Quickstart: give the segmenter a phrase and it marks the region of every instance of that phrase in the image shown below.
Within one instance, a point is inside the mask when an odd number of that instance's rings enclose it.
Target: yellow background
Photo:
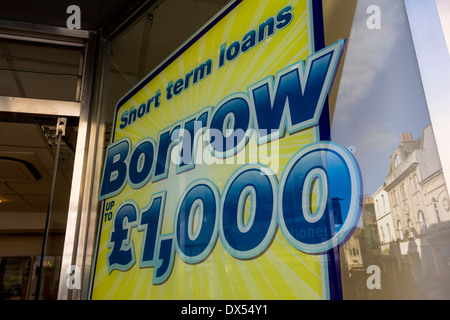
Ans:
[[[247,87],[307,57],[311,52],[310,37],[311,33],[309,0],[287,1],[245,0],[146,86],[121,107],[117,114],[114,141],[124,137],[130,137],[133,148],[142,138],[151,137],[157,142],[159,132],[209,106],[215,106],[228,95],[238,92],[247,92]],[[160,285],[152,285],[153,268],[139,268],[143,232],[132,229],[131,237],[135,248],[136,263],[125,273],[115,270],[108,274],[106,256],[110,250],[107,246],[113,219],[101,226],[94,280],[92,290],[92,299],[328,299],[328,281],[326,256],[320,255],[309,255],[298,251],[288,244],[279,230],[268,250],[255,259],[243,261],[233,258],[223,247],[219,238],[210,256],[200,264],[192,265],[186,264],[176,254],[172,272],[167,281]],[[133,190],[128,186],[118,195],[105,201],[115,200],[115,210],[123,200],[133,199],[141,209],[149,205],[151,195],[166,190],[167,194],[162,234],[172,233],[176,208],[182,193],[190,183],[199,178],[207,178],[215,183],[221,195],[229,176],[239,168],[242,164],[197,165],[195,169],[176,175],[175,165],[171,162],[168,179],[154,183],[150,182],[139,190]],[[243,36],[271,16],[275,17],[280,10],[289,4],[293,6],[294,19],[286,28],[279,30],[271,37],[218,69],[220,46],[226,42],[230,44],[236,40],[242,40]],[[306,145],[315,141],[317,128],[311,128],[279,140],[279,164],[271,164],[279,179],[284,167],[294,153]],[[165,99],[165,89],[170,81],[175,81],[210,58],[213,62],[212,74],[169,101]],[[121,113],[132,107],[136,108],[154,95],[159,88],[162,92],[160,108],[151,110],[149,114],[123,130],[119,129]],[[250,143],[242,152],[259,153],[254,143]]]

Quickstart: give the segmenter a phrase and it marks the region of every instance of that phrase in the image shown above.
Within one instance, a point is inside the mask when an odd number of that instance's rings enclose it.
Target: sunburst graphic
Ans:
[[[158,75],[123,105],[117,111],[114,141],[128,136],[133,146],[145,138],[152,138],[157,146],[159,133],[196,114],[208,107],[214,107],[229,95],[238,92],[246,93],[249,86],[269,77],[273,77],[281,70],[307,58],[311,53],[311,14],[308,0],[289,1],[245,0]],[[130,233],[136,259],[134,264],[128,271],[108,270],[106,256],[111,249],[108,245],[114,219],[109,221],[103,217],[97,251],[97,258],[92,293],[92,299],[311,299],[328,299],[327,256],[305,254],[293,248],[285,239],[279,230],[276,231],[270,244],[264,252],[255,258],[248,260],[235,259],[225,248],[218,237],[210,255],[202,263],[192,264],[185,263],[176,253],[171,274],[164,283],[156,285],[152,284],[154,268],[140,268],[139,263],[144,235],[134,227]],[[198,163],[193,170],[177,173],[175,164],[169,163],[168,177],[135,190],[127,185],[120,194],[105,201],[114,201],[113,213],[119,204],[132,198],[141,209],[148,206],[153,194],[165,191],[166,197],[161,234],[173,234],[177,206],[186,187],[199,178],[207,179],[216,186],[221,196],[230,176],[243,165],[237,159],[243,153],[270,168],[275,174],[278,182],[284,168],[293,155],[303,147],[317,140],[317,128],[311,128],[259,146],[252,136],[244,149],[227,163],[206,164],[205,158],[206,142],[199,143]],[[235,59],[218,68],[220,46],[242,40],[247,32],[257,29],[259,24],[272,17],[288,5],[292,6],[293,19],[291,23]],[[186,79],[186,75],[208,59],[212,61],[212,73],[168,100],[166,89],[171,80]],[[124,111],[137,108],[156,94],[159,89],[161,93],[161,104],[157,109],[153,108],[145,116],[120,130],[121,117]],[[241,224],[246,225],[251,217],[254,206],[254,200],[250,194],[244,202]],[[192,233],[199,227],[199,221],[194,219]],[[311,206],[313,213],[317,205],[312,196]],[[262,155],[262,146],[266,153]]]

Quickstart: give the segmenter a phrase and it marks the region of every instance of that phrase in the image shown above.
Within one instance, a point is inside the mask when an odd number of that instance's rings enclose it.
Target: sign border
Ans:
[[[120,98],[115,107],[110,143],[114,143],[116,125],[118,112],[121,107],[149,83],[193,45],[240,4],[245,0],[234,0],[227,5],[206,23],[162,62],[145,76],[139,82]],[[334,248],[323,255],[323,263],[322,267],[325,279],[322,284],[324,291],[324,298],[334,300],[343,300],[340,266],[339,248]],[[307,0],[307,5],[312,22],[310,26],[310,55],[325,48],[325,42],[322,0]],[[319,121],[317,137],[318,141],[331,141],[330,131],[329,110],[328,97],[326,97],[322,113]],[[92,301],[93,288],[95,281],[95,271],[97,267],[98,251],[102,227],[103,223],[103,219],[99,219],[90,278],[88,298]],[[100,216],[104,211],[104,207],[107,199],[103,199],[100,208]]]

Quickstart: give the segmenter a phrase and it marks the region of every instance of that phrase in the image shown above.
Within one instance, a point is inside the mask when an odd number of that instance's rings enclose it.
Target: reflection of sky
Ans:
[[[450,1],[448,0],[436,0],[437,7],[439,11],[440,18],[444,33],[449,53],[450,55]]]
[[[450,182],[450,146],[447,139],[450,135],[450,110],[449,106],[450,96],[450,58],[446,40],[450,39],[450,6],[448,0],[425,1],[417,0],[405,0],[416,50],[418,60],[432,122],[435,136],[443,171],[448,185]]]
[[[359,0],[346,54],[341,82],[338,95],[332,128],[332,140],[344,146],[354,148],[354,154],[360,165],[364,182],[364,193],[370,195],[383,184],[388,173],[389,157],[400,143],[400,133],[411,132],[414,140],[421,136],[423,128],[430,124],[430,120],[426,104],[403,1],[381,0],[376,1],[381,10],[381,30],[371,30],[367,28],[366,22],[370,15],[366,13],[367,8],[373,4],[373,0]]]

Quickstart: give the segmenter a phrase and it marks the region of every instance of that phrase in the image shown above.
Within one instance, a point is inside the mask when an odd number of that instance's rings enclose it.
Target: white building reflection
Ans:
[[[450,290],[448,286],[450,279],[450,210],[448,190],[444,178],[431,125],[427,126],[418,139],[414,140],[410,133],[402,134],[400,144],[390,157],[389,172],[383,185],[378,188],[371,197],[367,198],[364,205],[360,227],[346,244],[341,252],[345,271],[343,275],[344,293],[353,298],[431,299],[436,298],[450,299]],[[377,265],[381,268],[382,290],[367,290],[364,280],[369,276],[365,271],[369,265]],[[370,239],[375,229],[377,239]]]

